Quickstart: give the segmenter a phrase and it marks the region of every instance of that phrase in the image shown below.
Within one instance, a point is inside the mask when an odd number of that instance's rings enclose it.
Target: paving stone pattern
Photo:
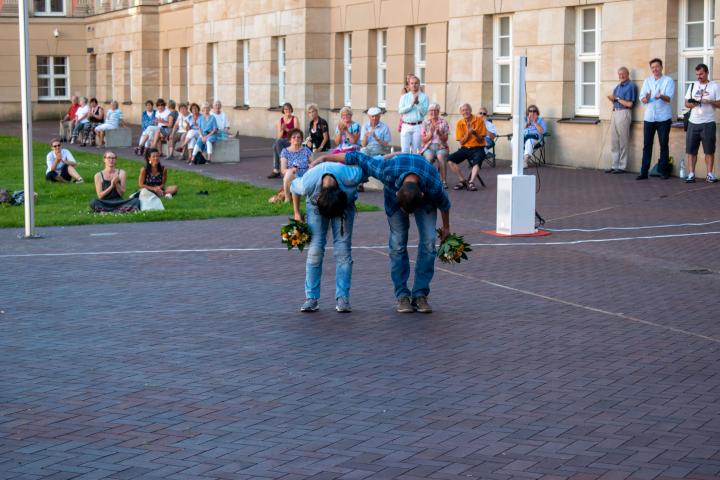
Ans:
[[[677,180],[637,182],[629,175],[605,175],[596,171],[542,167],[538,207],[552,229],[616,227],[686,223],[707,225],[592,232],[554,232],[550,237],[509,239],[481,234],[495,224],[495,174],[508,171],[506,162],[483,172],[488,190],[453,193],[452,228],[476,244],[470,262],[452,266],[438,265],[430,299],[434,314],[395,314],[387,263],[387,223],[382,211],[358,215],[354,241],[355,248],[351,314],[335,313],[332,249],[326,252],[320,312],[301,315],[305,254],[282,250],[276,235],[283,217],[45,228],[41,240],[18,240],[16,230],[0,230],[0,479],[542,479],[546,480],[677,479],[720,479],[720,274],[719,245],[720,221],[720,185],[685,185]],[[202,167],[209,175],[276,185],[263,177],[270,160],[264,138],[244,141],[246,164]],[[380,204],[380,194],[368,192],[361,200]]]

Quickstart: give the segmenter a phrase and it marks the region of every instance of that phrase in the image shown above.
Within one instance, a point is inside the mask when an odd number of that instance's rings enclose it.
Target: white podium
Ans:
[[[536,232],[535,223],[535,207],[536,177],[531,175],[518,175],[506,174],[497,176],[497,203],[496,232],[501,235],[515,235],[532,234]]]

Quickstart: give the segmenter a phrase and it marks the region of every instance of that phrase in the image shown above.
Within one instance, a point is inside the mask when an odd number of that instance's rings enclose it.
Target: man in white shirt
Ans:
[[[713,173],[716,138],[715,108],[720,107],[720,92],[716,83],[708,79],[708,66],[701,63],[696,66],[695,71],[697,79],[688,89],[685,98],[685,107],[691,109],[686,137],[686,152],[688,163],[688,174],[685,183],[695,183],[695,169],[700,143],[702,142],[707,173],[706,181],[714,184],[717,180]]]
[[[51,140],[51,146],[52,150],[46,155],[46,180],[50,182],[70,182],[74,180],[77,183],[83,183],[83,179],[75,168],[77,162],[69,150],[61,148],[61,143],[59,138],[55,138]]]
[[[640,92],[640,100],[645,106],[643,134],[644,140],[642,163],[640,174],[635,179],[640,180],[648,179],[655,133],[657,132],[660,145],[660,159],[658,165],[658,171],[663,179],[668,179],[670,174],[669,155],[669,136],[672,120],[672,113],[671,100],[674,94],[674,81],[669,77],[662,74],[663,68],[662,60],[655,58],[649,62],[652,75],[646,78]]]
[[[398,111],[402,117],[401,140],[401,149],[403,153],[418,153],[421,145],[421,133],[422,123],[428,111],[429,103],[427,96],[420,89],[420,79],[414,75],[408,75],[408,81],[409,91],[400,97]]]

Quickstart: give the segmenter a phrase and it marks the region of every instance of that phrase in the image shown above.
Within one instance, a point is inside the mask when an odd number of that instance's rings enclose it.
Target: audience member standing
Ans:
[[[702,143],[707,173],[706,181],[714,184],[717,180],[713,173],[716,138],[715,110],[720,104],[720,94],[717,83],[708,79],[708,66],[701,63],[696,66],[695,71],[697,79],[688,89],[685,99],[685,106],[691,109],[686,137],[686,151],[688,163],[688,174],[686,180],[687,184],[695,182],[695,169],[700,142]]]
[[[634,103],[637,99],[637,90],[635,85],[629,80],[629,70],[623,66],[618,69],[618,78],[620,83],[615,87],[612,94],[607,97],[612,104],[611,131],[611,148],[612,162],[610,168],[604,171],[608,173],[620,174],[625,173],[628,161],[629,137],[632,120],[632,110]]]
[[[658,166],[658,172],[664,180],[668,178],[670,173],[669,156],[669,137],[672,120],[671,100],[675,92],[674,81],[669,77],[662,74],[663,68],[662,60],[655,58],[649,62],[651,75],[645,79],[640,94],[640,101],[646,105],[644,116],[643,137],[644,135],[642,164],[640,173],[637,177],[637,181],[647,179],[651,162],[654,137],[657,131],[660,146],[660,158]]]
[[[421,145],[421,126],[427,112],[429,104],[427,96],[420,89],[420,81],[417,76],[412,75],[408,80],[409,90],[400,99],[398,110],[402,117],[401,140],[401,149],[403,153],[415,153],[419,152]]]

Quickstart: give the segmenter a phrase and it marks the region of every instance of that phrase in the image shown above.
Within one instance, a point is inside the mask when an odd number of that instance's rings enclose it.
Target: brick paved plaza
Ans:
[[[538,209],[553,230],[691,224],[695,225],[589,231],[555,231],[549,237],[506,239],[480,233],[495,226],[495,174],[508,172],[506,161],[494,169],[482,169],[488,188],[477,192],[452,192],[451,228],[476,244],[470,262],[448,267],[438,264],[431,297],[433,315],[395,314],[386,251],[387,225],[383,212],[358,214],[356,225],[351,315],[336,314],[333,307],[334,263],[328,250],[320,311],[315,314],[298,313],[303,300],[304,254],[284,251],[276,235],[284,217],[42,228],[43,240],[18,240],[18,230],[0,230],[0,479],[485,479],[720,479],[720,185],[684,184],[677,179],[636,182],[633,175],[605,175],[598,171],[542,167]],[[268,139],[243,139],[243,164],[202,167],[206,174],[276,185],[263,177],[270,165]],[[380,192],[363,193],[360,200],[380,204]]]

